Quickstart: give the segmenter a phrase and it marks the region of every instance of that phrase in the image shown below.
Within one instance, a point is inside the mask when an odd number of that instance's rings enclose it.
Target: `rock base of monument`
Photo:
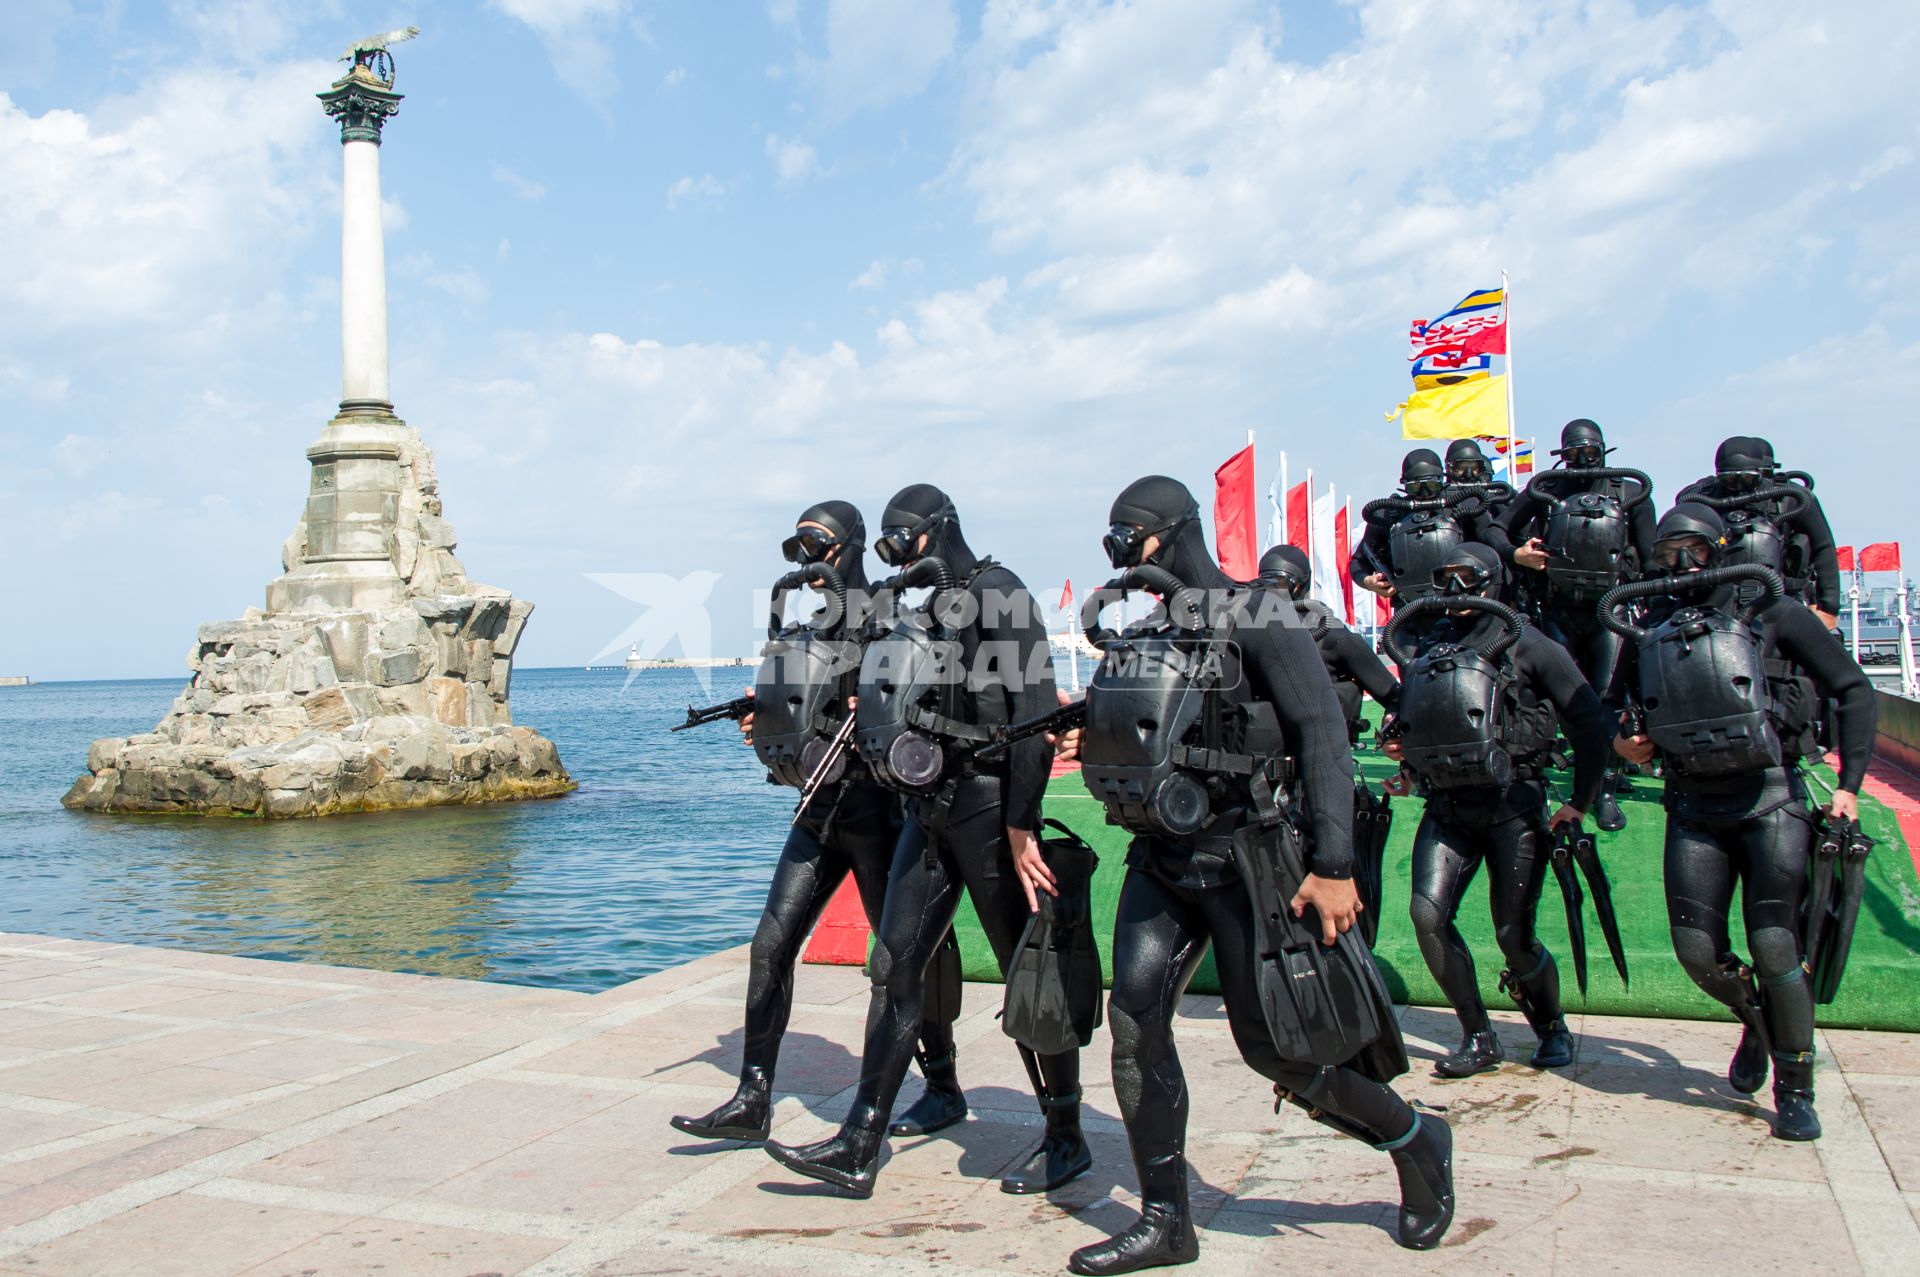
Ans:
[[[575,789],[552,742],[530,729],[512,725],[508,697],[511,653],[530,607],[501,593],[415,598],[390,610],[301,616],[252,613],[238,621],[204,625],[189,660],[195,675],[154,732],[93,742],[86,773],[62,800],[70,808],[101,811],[193,813],[290,817],[555,796]]]
[[[467,578],[442,509],[431,455],[415,431],[395,418],[341,416],[307,452],[314,472],[306,511],[282,549],[283,575],[267,587],[268,610],[201,626],[186,662],[194,677],[153,732],[93,742],[84,774],[62,801],[76,810],[292,817],[555,796],[575,789],[551,741],[513,722],[509,698],[512,659],[533,604]]]

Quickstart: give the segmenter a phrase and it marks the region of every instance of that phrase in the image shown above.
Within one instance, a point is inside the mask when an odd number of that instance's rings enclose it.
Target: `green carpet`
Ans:
[[[1728,1019],[1723,1008],[1698,990],[1681,970],[1671,950],[1662,882],[1663,813],[1659,804],[1659,781],[1641,778],[1623,802],[1629,824],[1619,834],[1599,834],[1599,846],[1611,880],[1628,959],[1631,988],[1624,988],[1614,970],[1589,901],[1586,920],[1589,954],[1589,991],[1583,1004],[1568,955],[1565,909],[1555,880],[1549,879],[1540,909],[1540,934],[1558,961],[1567,1008],[1604,1014],[1691,1019]],[[1837,1002],[1819,1009],[1821,1025],[1920,1032],[1920,882],[1892,811],[1863,794],[1860,804],[1863,827],[1879,843],[1868,864],[1867,891],[1844,984]],[[1393,838],[1387,855],[1386,898],[1376,955],[1396,999],[1424,1006],[1444,1003],[1419,953],[1407,915],[1412,839],[1420,819],[1420,801],[1396,798]],[[1111,931],[1129,838],[1124,831],[1105,824],[1103,810],[1075,774],[1053,781],[1044,810],[1086,838],[1102,857],[1093,892],[1103,954],[1110,970]],[[1482,993],[1491,1008],[1513,1005],[1495,986],[1502,961],[1494,941],[1483,872],[1478,875],[1460,912],[1460,925],[1477,959]],[[1000,977],[970,904],[957,925],[969,980],[993,981]],[[1389,762],[1368,749],[1361,758],[1364,771],[1375,782],[1393,772]],[[1191,985],[1195,993],[1218,992],[1210,955]],[[1744,953],[1736,897],[1733,943]]]

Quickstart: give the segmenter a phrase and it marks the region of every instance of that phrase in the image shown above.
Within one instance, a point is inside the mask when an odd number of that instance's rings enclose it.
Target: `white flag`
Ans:
[[[1280,468],[1270,482],[1268,492],[1270,507],[1269,530],[1265,545],[1261,547],[1262,555],[1267,549],[1286,543],[1286,526],[1284,506],[1284,493],[1287,469],[1286,454],[1282,453]]]
[[[1336,518],[1340,507],[1331,483],[1324,495],[1312,499],[1310,518],[1310,560],[1313,580],[1311,593],[1314,598],[1326,604],[1337,617],[1345,617],[1345,605],[1341,595],[1339,566],[1336,562]]]

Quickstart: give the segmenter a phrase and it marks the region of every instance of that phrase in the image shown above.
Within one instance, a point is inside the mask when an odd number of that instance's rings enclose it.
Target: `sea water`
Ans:
[[[0,690],[0,930],[153,945],[593,991],[639,977],[749,939],[792,811],[793,791],[772,787],[730,722],[669,735],[687,707],[737,696],[752,677],[748,669],[721,668],[704,690],[694,670],[517,670],[513,682],[514,719],[552,738],[580,790],[553,800],[284,821],[67,812],[58,800],[84,768],[91,740],[153,730],[185,680],[50,683]]]

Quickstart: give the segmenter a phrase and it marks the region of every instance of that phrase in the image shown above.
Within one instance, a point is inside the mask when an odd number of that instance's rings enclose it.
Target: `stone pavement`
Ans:
[[[1100,1037],[1086,1068],[1096,1172],[1046,1201],[1003,1196],[992,1180],[1038,1136],[1017,1055],[996,1026],[997,986],[969,986],[960,1065],[976,1117],[943,1137],[895,1143],[873,1200],[855,1203],[793,1178],[752,1147],[692,1143],[666,1125],[671,1113],[703,1111],[732,1089],[746,951],[738,948],[597,996],[10,934],[0,938],[0,1274],[279,1275],[860,1274],[1059,1272],[1069,1251],[1130,1221],[1134,1188]],[[1179,1032],[1194,1097],[1191,1145],[1204,1252],[1190,1274],[1335,1271],[1551,1274],[1670,1268],[1685,1273],[1920,1272],[1920,1036],[1824,1032],[1818,1088],[1828,1137],[1812,1147],[1772,1142],[1762,1109],[1730,1093],[1721,1075],[1735,1035],[1729,1026],[1598,1018],[1579,1024],[1579,1064],[1566,1076],[1515,1066],[1467,1082],[1439,1083],[1418,1063],[1406,1093],[1446,1113],[1458,1131],[1459,1217],[1444,1247],[1426,1256],[1399,1251],[1387,1233],[1397,1189],[1387,1158],[1325,1134],[1294,1110],[1276,1118],[1265,1088],[1237,1062],[1216,1000],[1192,998]],[[775,1134],[791,1142],[821,1133],[844,1111],[867,999],[857,969],[803,967]],[[1449,1017],[1414,1009],[1404,1019],[1417,1055],[1430,1059],[1453,1035]],[[1517,1056],[1527,1035],[1510,1021],[1501,1026]]]

